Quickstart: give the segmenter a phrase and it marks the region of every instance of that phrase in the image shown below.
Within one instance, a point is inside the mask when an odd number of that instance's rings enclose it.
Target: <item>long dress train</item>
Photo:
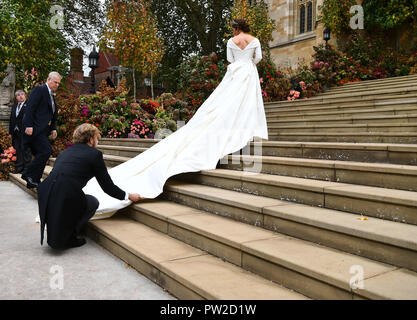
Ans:
[[[109,170],[109,174],[117,186],[129,193],[138,193],[145,198],[155,198],[163,191],[163,187],[167,179],[172,176],[181,173],[215,169],[217,164],[218,160],[229,154],[244,148],[253,137],[268,139],[267,127],[261,90],[256,64],[263,58],[259,41],[255,38],[242,50],[230,38],[227,45],[227,58],[230,63],[223,79],[219,85],[197,111],[187,124],[142,153],[126,162]],[[130,200],[123,201],[110,197],[102,191],[94,177],[83,189],[84,193],[94,195],[99,201],[100,205],[93,219],[110,217],[117,211],[131,204]]]

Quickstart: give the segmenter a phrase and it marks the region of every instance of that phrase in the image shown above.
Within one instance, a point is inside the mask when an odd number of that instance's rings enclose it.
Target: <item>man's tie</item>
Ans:
[[[22,103],[18,103],[16,111],[16,118],[19,114],[22,106]]]
[[[52,104],[52,108],[54,114],[55,112],[55,102],[53,97],[53,93],[51,90],[50,95],[51,100]]]

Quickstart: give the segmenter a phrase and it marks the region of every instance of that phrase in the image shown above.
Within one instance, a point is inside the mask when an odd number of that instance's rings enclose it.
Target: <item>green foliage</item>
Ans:
[[[65,83],[63,87],[62,85],[57,93],[56,99],[59,106],[59,111],[56,125],[57,129],[58,136],[52,143],[53,152],[53,156],[56,157],[59,153],[67,148],[71,144],[73,132],[79,122],[79,118],[81,110],[80,101],[78,96],[74,95],[71,89],[71,85],[65,86]]]
[[[166,79],[167,82],[175,82],[176,74],[170,72],[183,62],[183,59],[195,55],[208,55],[214,52],[222,59],[226,57],[224,42],[224,38],[227,28],[227,17],[230,17],[230,8],[233,4],[233,0],[174,0],[170,1],[162,0],[148,0],[151,4],[152,10],[156,16],[160,33],[164,39],[164,46],[170,50],[166,50],[162,63],[162,69],[164,74],[169,75]]]
[[[319,6],[319,10],[321,10],[321,13],[318,18],[324,25],[330,28],[332,33],[337,36],[345,35],[351,32],[350,23],[351,16],[350,11],[351,7],[357,4],[357,0],[324,0],[323,5]]]
[[[387,77],[404,76],[413,72],[414,61],[409,54],[396,51],[389,47],[382,48],[377,42],[367,42],[363,46],[363,39],[355,39],[346,45],[349,47],[348,53],[334,50],[330,45],[327,51],[323,44],[315,48],[314,60],[311,65],[311,69],[315,74],[317,79],[323,86],[328,87],[353,82],[383,78]]]
[[[50,21],[51,15],[49,11],[54,1],[46,0],[8,0],[6,1],[0,1],[0,69],[3,70],[8,63],[12,63],[16,66],[17,84],[18,88],[23,86],[24,70],[30,70],[34,67],[39,73],[41,79],[45,79],[50,71],[57,71],[64,75],[66,74],[68,65],[66,61],[68,56],[68,43],[61,31],[50,27]]]
[[[276,101],[301,99],[311,97],[322,91],[322,86],[316,78],[316,76],[309,66],[303,64],[294,70],[290,68],[281,70],[277,69],[274,63],[270,62],[260,68],[262,76],[260,78],[262,93],[264,101]]]
[[[178,66],[178,70],[179,78],[177,79],[178,85],[178,92],[192,109],[195,112],[200,106],[211,94],[221,81],[226,71],[226,67],[223,61],[218,59],[217,54],[210,54],[212,55],[202,57],[196,56],[190,58]]]
[[[136,1],[114,1],[108,5],[106,19],[107,22],[100,39],[100,45],[105,48],[113,48],[121,62],[126,66],[132,67],[144,74],[156,71],[164,53],[164,49],[162,41],[158,33],[155,16],[150,9],[150,4],[144,0]]]
[[[378,28],[385,30],[393,29],[403,25],[408,22],[417,23],[417,0],[364,0],[362,5],[364,9],[365,19],[365,23],[367,27]]]
[[[85,123],[90,123],[98,127],[101,132],[103,137],[116,138],[151,138],[159,129],[168,129],[172,131],[177,130],[176,120],[188,120],[188,109],[187,103],[176,98],[171,93],[166,93],[162,95],[155,100],[149,99],[143,99],[136,102],[128,95],[129,90],[125,87],[127,80],[123,79],[120,84],[119,88],[114,88],[108,87],[105,81],[102,82],[99,89],[96,94],[88,95],[77,97],[70,94],[72,90],[62,90],[57,98],[60,108],[57,124],[58,134],[58,138],[54,143],[54,155],[56,155],[71,144],[72,134],[76,126]]]

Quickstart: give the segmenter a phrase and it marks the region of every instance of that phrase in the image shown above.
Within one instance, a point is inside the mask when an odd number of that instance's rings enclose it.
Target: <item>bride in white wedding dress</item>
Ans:
[[[163,186],[168,178],[177,174],[181,173],[215,169],[217,164],[218,160],[229,154],[244,148],[253,137],[268,139],[267,127],[261,90],[256,64],[262,59],[262,54],[259,40],[249,35],[249,29],[244,20],[238,19],[233,22],[234,37],[228,40],[227,47],[227,59],[230,63],[222,81],[209,97],[201,106],[187,124],[142,153],[126,162],[109,170],[110,175],[115,184],[128,193],[138,193],[144,198],[154,198],[163,192]],[[83,190],[85,194],[93,195],[98,199],[100,204],[93,219],[109,217],[117,211],[131,204],[129,200],[123,201],[113,198],[103,192],[94,177],[88,183]]]

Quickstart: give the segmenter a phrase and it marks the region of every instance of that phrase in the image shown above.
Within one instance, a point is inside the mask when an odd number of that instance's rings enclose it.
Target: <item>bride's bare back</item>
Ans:
[[[244,32],[241,32],[241,33],[233,37],[232,40],[241,50],[244,50],[248,44],[249,44],[256,38]]]

